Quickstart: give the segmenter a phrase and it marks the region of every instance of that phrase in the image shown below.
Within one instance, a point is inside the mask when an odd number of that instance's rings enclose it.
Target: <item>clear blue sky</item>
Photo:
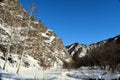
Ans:
[[[85,44],[89,44],[97,42],[101,40],[107,39],[107,38],[116,36],[116,35],[120,34],[120,0],[20,0],[21,4],[25,7],[26,10],[28,10],[28,6],[33,2],[37,4],[37,8],[38,14],[36,14],[37,18],[41,20],[46,26],[56,32],[56,33],[63,41],[65,45],[67,45],[77,42]]]

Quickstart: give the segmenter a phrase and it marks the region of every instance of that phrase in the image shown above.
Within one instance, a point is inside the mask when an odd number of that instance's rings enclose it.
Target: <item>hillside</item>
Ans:
[[[115,71],[119,71],[120,73],[120,67],[119,69],[120,65],[119,66],[120,62],[120,35],[119,35],[117,36],[116,36],[112,38],[107,39],[99,42],[88,45],[88,46],[84,44],[75,43],[71,45],[67,46],[66,47],[68,51],[71,55],[73,59],[73,63],[71,63],[71,67],[80,68],[78,67],[85,66],[89,66],[93,67],[96,66],[100,67],[104,69],[108,69],[113,72]]]
[[[0,50],[3,55],[2,57],[6,57],[8,53],[18,54],[19,55],[23,54],[27,54],[33,57],[34,57],[34,59],[38,60],[38,64],[43,67],[62,67],[64,63],[64,61],[70,61],[71,59],[68,53],[63,44],[62,40],[58,37],[57,36],[54,32],[43,25],[42,22],[40,22],[34,19],[34,17],[28,14],[21,5],[18,0],[1,0],[0,3],[0,35]]]

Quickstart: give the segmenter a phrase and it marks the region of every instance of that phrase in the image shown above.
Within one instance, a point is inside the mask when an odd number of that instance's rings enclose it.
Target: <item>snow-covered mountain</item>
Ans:
[[[69,46],[66,46],[66,47],[68,51],[71,55],[72,58],[74,62],[70,65],[73,67],[80,68],[78,67],[85,66],[98,66],[102,68],[107,69],[114,71],[120,71],[119,65],[120,63],[120,35],[116,36],[112,38],[107,39],[96,43],[91,44],[87,46],[82,44],[76,43],[73,44]]]
[[[98,48],[102,46],[108,45],[108,44],[113,45],[115,43],[117,44],[120,45],[119,43],[120,39],[120,35],[119,35],[117,36],[116,36],[112,38],[107,39],[99,42],[88,45],[88,46],[84,44],[74,43],[70,45],[66,46],[66,48],[71,56],[74,57],[74,56],[79,57],[82,57],[86,55],[92,50],[96,48]],[[114,42],[114,43],[110,43],[113,42]],[[109,47],[110,47],[111,46],[109,46]],[[78,56],[76,56],[76,55],[77,55]]]
[[[26,12],[19,2],[19,0],[0,0],[0,53],[4,55],[1,56],[4,58],[9,54],[17,54],[19,55],[26,54],[32,57],[36,60],[37,60],[39,65],[43,67],[62,67],[64,64],[64,62],[68,62],[72,59],[71,58],[69,54],[63,44],[62,40],[58,37],[57,36],[53,31],[49,29],[45,26],[39,21],[34,19],[34,17],[33,17]]]
[[[85,44],[74,43],[68,46],[66,46],[66,47],[68,51],[72,57],[81,57],[86,55],[88,48]]]

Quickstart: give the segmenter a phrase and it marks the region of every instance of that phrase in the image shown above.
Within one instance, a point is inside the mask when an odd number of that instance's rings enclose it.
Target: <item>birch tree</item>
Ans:
[[[7,42],[8,40],[7,44],[8,42],[7,47],[7,53],[5,59],[4,65],[3,66],[3,70],[7,69],[6,68],[6,66],[8,59],[8,58],[10,54],[10,48],[12,40],[13,33],[12,30],[12,26],[10,27],[11,29],[9,30],[11,30],[10,34],[11,33],[9,36],[9,40],[8,38]]]
[[[31,28],[32,30],[31,23],[31,19],[32,15],[36,12],[35,11],[36,8],[34,3],[32,3],[29,11],[28,24],[28,26],[25,32],[25,35],[23,47],[23,51],[20,57],[20,61],[16,72],[18,74],[20,70],[20,68],[24,55],[26,52],[27,43],[26,42],[27,38],[29,38],[28,34],[29,34]],[[27,21],[26,20],[26,22],[27,22]]]
[[[10,53],[11,40],[12,41],[11,38],[13,36],[13,30],[12,29],[13,28],[13,23],[12,22],[10,22],[10,34],[8,35],[8,39],[7,39],[7,54],[5,55],[5,61],[3,65],[3,70],[5,70],[6,68],[7,61]],[[5,10],[5,13],[4,14],[5,16],[4,16],[4,20],[5,20],[7,13],[8,10]],[[11,21],[14,21],[14,18],[13,19],[10,19]],[[3,26],[5,26],[4,24]],[[5,24],[5,23],[4,23]]]
[[[19,61],[16,73],[18,74],[20,69],[20,67],[22,63],[23,55],[25,54],[26,46],[26,41],[27,35],[27,31],[23,31],[25,32],[24,35],[25,33],[23,44],[22,43],[23,50],[21,54],[20,55],[20,61]]]

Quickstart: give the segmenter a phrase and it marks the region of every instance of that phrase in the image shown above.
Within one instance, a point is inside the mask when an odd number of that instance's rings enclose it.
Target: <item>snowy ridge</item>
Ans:
[[[74,43],[68,46],[66,46],[67,51],[68,49],[69,55],[70,53],[72,57],[77,54],[79,57],[85,57],[83,56],[87,55],[87,53],[93,49],[98,48],[96,47],[101,47],[102,46],[110,43],[110,45],[112,41],[115,41],[116,43],[116,41],[120,36],[119,34],[118,36],[116,36],[112,38],[107,39],[99,42],[88,45],[88,46],[84,44]]]
[[[86,45],[77,43],[75,43],[69,46],[66,46],[66,47],[68,51],[71,55],[72,57],[77,54],[80,58],[81,57],[85,56],[88,49]]]

